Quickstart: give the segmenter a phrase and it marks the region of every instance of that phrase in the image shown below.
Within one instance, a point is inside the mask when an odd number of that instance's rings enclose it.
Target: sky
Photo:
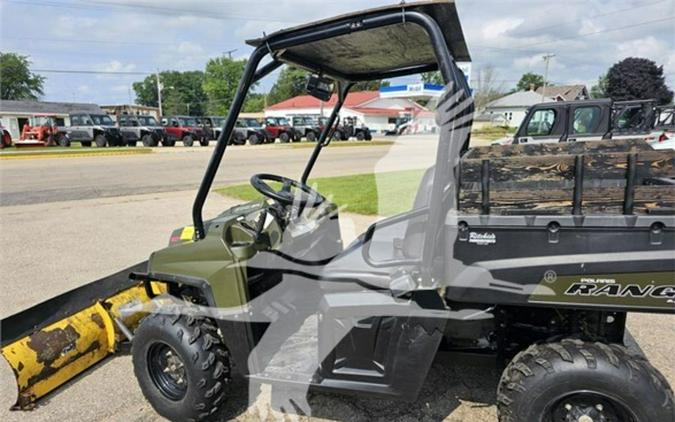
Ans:
[[[208,59],[231,53],[234,58],[245,58],[252,51],[243,41],[286,27],[347,12],[399,2],[377,0],[74,0],[0,0],[0,51],[21,53],[30,57],[33,69],[135,72],[140,74],[88,74],[42,73],[46,77],[44,101],[93,102],[100,104],[125,103],[135,100],[130,84],[144,78],[144,74],[161,70],[203,70]],[[505,91],[513,88],[524,72],[544,73],[544,53],[556,54],[550,62],[549,78],[555,85],[584,83],[590,88],[611,65],[628,56],[648,58],[663,66],[670,88],[675,87],[675,0],[456,0],[460,18],[472,58],[472,79],[476,78],[482,69],[493,67],[498,84]],[[258,92],[269,91],[279,71],[262,80]],[[418,77],[407,77],[393,82],[416,82]]]

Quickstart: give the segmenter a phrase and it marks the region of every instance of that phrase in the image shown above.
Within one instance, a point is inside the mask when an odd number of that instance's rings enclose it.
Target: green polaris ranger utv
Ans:
[[[254,47],[193,205],[192,225],[174,231],[168,247],[153,253],[147,261],[2,320],[2,353],[14,370],[20,387],[16,409],[30,409],[38,399],[115,351],[120,342],[131,342],[134,370],[144,395],[160,415],[172,420],[215,420],[230,404],[234,377],[249,381],[249,401],[253,401],[261,384],[271,384],[273,406],[289,411],[310,413],[304,400],[308,391],[336,392],[415,401],[436,355],[468,354],[493,357],[505,365],[495,396],[501,422],[675,422],[674,394],[665,378],[643,357],[624,347],[627,312],[675,313],[675,189],[672,151],[655,151],[641,139],[533,145],[503,145],[468,148],[474,108],[469,86],[455,61],[471,61],[453,1],[427,1],[373,9],[287,29],[247,42]],[[391,166],[407,170],[423,165],[411,208],[374,223],[350,244],[344,246],[340,226],[340,207],[309,184],[310,173],[332,137],[341,108],[353,84],[439,70],[447,86],[437,108],[438,132],[433,142],[416,136],[397,145],[406,157]],[[286,63],[311,71],[308,92],[325,101],[334,93],[338,100],[299,179],[269,174],[252,175],[251,183],[262,199],[236,206],[206,221],[201,213],[250,86]],[[431,160],[424,163],[419,148],[432,151]]]

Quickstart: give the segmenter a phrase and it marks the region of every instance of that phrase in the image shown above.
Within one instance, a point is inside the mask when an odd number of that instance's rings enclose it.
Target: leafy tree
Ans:
[[[519,81],[516,86],[516,91],[527,91],[531,89],[532,86],[534,91],[535,90],[544,85],[544,77],[541,75],[529,72],[522,75]],[[551,85],[549,82],[547,85]]]
[[[259,93],[249,93],[242,109],[243,112],[260,112],[264,110],[266,103],[265,99],[266,95]]]
[[[610,98],[616,101],[624,100],[645,99],[655,98],[659,104],[669,104],[673,99],[673,92],[666,86],[662,66],[657,66],[655,62],[642,58],[634,58],[630,57],[623,60],[613,65],[609,70],[607,74],[607,84],[606,91]]]
[[[590,92],[590,96],[595,99],[606,98],[608,97],[607,88],[607,81],[608,83],[607,73],[598,77],[598,83],[592,86]]]
[[[204,73],[200,71],[188,71],[184,72],[174,71],[164,71],[160,73],[160,79],[162,86],[162,101],[163,111],[164,115],[179,114],[203,115],[209,102],[207,97],[203,89],[204,79]],[[143,81],[135,82],[132,86],[136,95],[136,103],[143,105],[158,107],[156,75],[149,75]]]
[[[271,89],[268,95],[268,104],[274,104],[295,96],[304,94],[308,75],[307,71],[291,66],[286,66],[281,72],[277,80]]]
[[[0,53],[0,99],[9,100],[37,100],[43,93],[44,77],[30,72],[30,62],[27,57],[13,53]]]
[[[421,74],[421,78],[424,83],[430,83],[440,85],[445,85],[441,74],[440,71],[434,71],[430,72],[426,72]]]
[[[237,90],[238,85],[243,74],[246,63],[246,59],[236,60],[224,56],[222,57],[209,60],[206,66],[203,88],[209,100],[207,108],[209,114],[221,115],[225,115],[229,110]],[[243,109],[250,108],[258,108],[262,101],[257,96],[255,101],[250,93]],[[250,88],[255,89],[255,85]],[[252,111],[261,111],[259,110],[249,110]]]

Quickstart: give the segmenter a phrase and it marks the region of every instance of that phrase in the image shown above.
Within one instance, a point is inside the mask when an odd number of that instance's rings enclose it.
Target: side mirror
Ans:
[[[321,77],[317,75],[310,75],[307,82],[306,89],[307,93],[312,96],[322,101],[329,101],[333,91],[334,85],[331,79]]]

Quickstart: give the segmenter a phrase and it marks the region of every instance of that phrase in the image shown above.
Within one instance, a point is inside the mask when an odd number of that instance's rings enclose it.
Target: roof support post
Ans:
[[[278,67],[281,64],[273,65],[274,62],[265,66],[256,74],[256,70],[261,60],[268,52],[266,48],[259,47],[254,50],[246,64],[244,71],[231,106],[219,137],[196,196],[193,206],[192,213],[196,239],[202,239],[206,236],[202,215],[203,206],[210,190],[214,179],[232,133],[237,119],[245,100],[248,90],[253,83]]]
[[[345,82],[338,81],[338,99],[326,124],[320,135],[316,145],[308,162],[303,172],[301,183],[306,184],[312,169],[323,147],[330,142],[330,137],[334,131],[334,126],[340,111],[344,103],[349,90],[353,84]]]

